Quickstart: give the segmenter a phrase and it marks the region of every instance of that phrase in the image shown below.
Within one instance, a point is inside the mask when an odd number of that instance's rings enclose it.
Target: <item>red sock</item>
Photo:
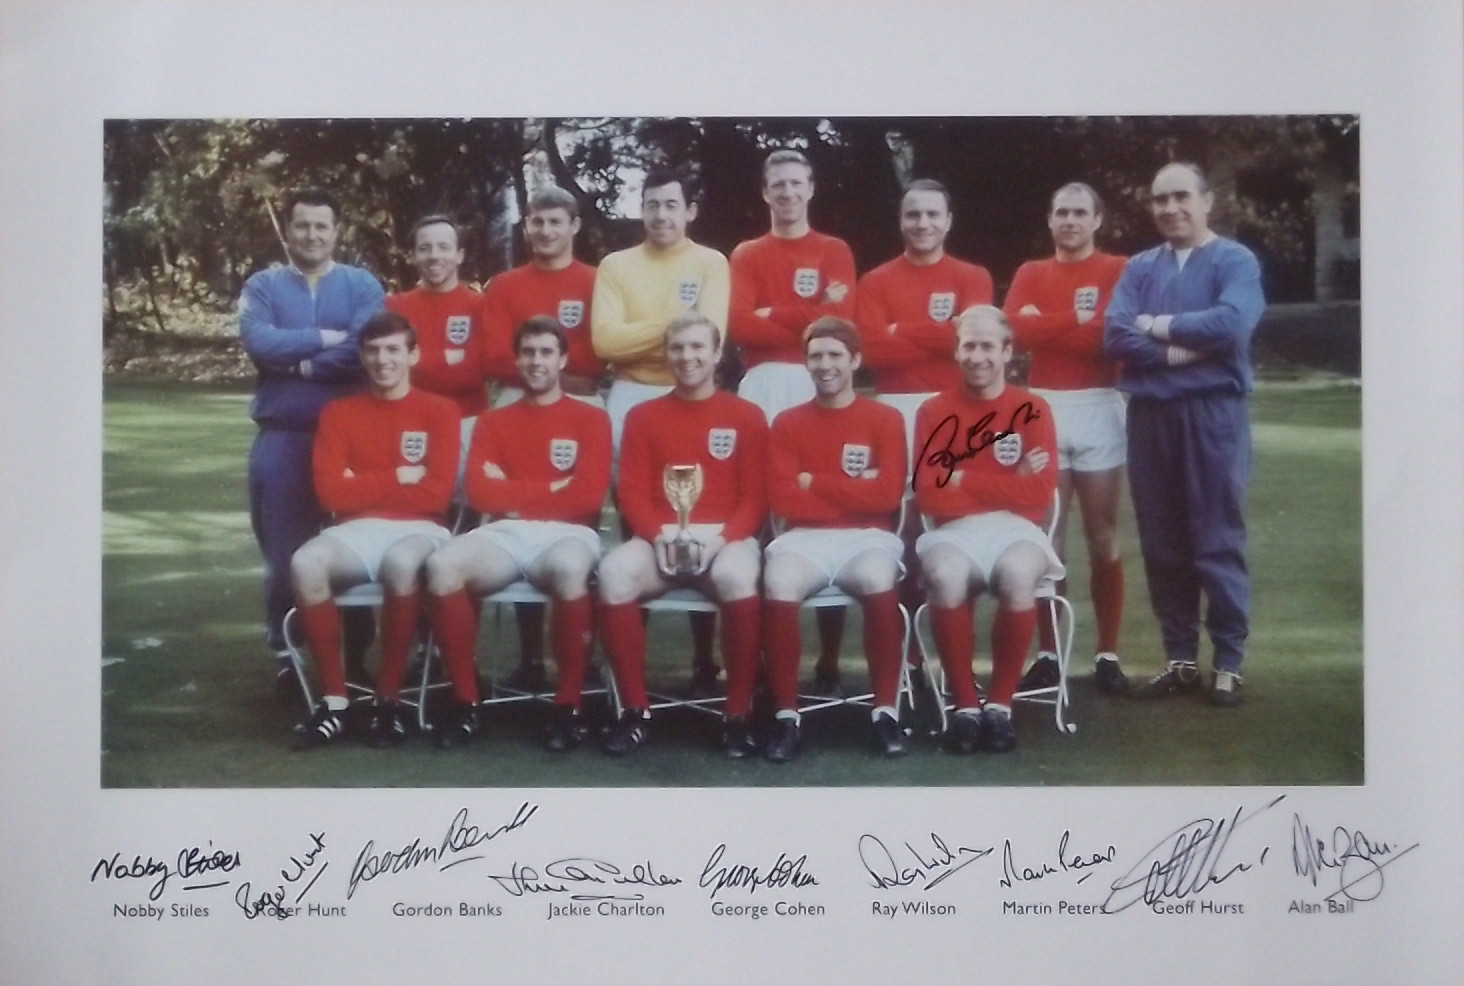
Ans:
[[[475,651],[478,628],[477,608],[465,589],[448,595],[432,597],[432,620],[436,641],[451,684],[455,700],[462,704],[475,704],[479,701],[475,664]]]
[[[963,603],[951,608],[930,607],[932,630],[950,691],[957,708],[976,708],[980,703],[977,695],[972,668],[975,640],[973,613],[969,603]]]
[[[897,593],[893,590],[861,597],[864,625],[863,641],[875,705],[895,707],[897,702],[904,623],[898,604]]]
[[[331,598],[313,605],[298,607],[298,617],[308,647],[315,660],[316,668],[323,696],[346,697],[347,693],[341,648],[341,622],[339,610]]]
[[[557,688],[554,703],[580,708],[582,686],[592,642],[594,608],[592,597],[588,595],[572,600],[556,600],[554,604],[554,617],[551,625],[552,644],[557,666]]]
[[[1097,623],[1097,641],[1096,652],[1108,652],[1117,653],[1118,639],[1123,614],[1124,592],[1124,578],[1122,558],[1109,561],[1093,561],[1090,570],[1091,578],[1090,587]]]
[[[777,710],[795,710],[798,706],[798,673],[801,656],[801,636],[799,620],[800,604],[795,602],[767,600],[763,605],[763,634],[769,682],[774,704]]]
[[[1010,610],[999,606],[995,616],[992,634],[992,659],[993,667],[990,696],[990,702],[1010,706],[1023,669],[1037,617],[1035,606],[1020,610]]]
[[[727,672],[727,685],[725,711],[728,716],[745,717],[750,713],[753,693],[757,678],[761,643],[760,616],[762,601],[755,595],[747,598],[721,604],[721,638],[723,657]]]
[[[377,694],[386,700],[395,702],[399,699],[402,680],[405,674],[408,654],[416,635],[419,597],[416,591],[403,595],[385,594],[382,608],[381,627],[381,661],[377,681]]]
[[[646,632],[638,602],[613,605],[601,604],[594,608],[600,637],[618,689],[622,705],[628,709],[646,709],[649,703],[646,691],[645,670]]]

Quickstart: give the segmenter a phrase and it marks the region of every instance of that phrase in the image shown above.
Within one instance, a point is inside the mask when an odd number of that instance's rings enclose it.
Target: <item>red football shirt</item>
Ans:
[[[611,434],[609,417],[604,410],[566,395],[551,405],[538,405],[525,398],[481,415],[475,426],[466,469],[465,487],[469,502],[481,513],[497,516],[512,514],[526,520],[557,520],[597,527],[600,511],[609,485],[611,461]],[[506,479],[491,479],[483,474],[484,462],[493,462],[505,475]],[[552,484],[567,478],[571,482],[557,490],[550,490]]]
[[[450,398],[459,405],[461,418],[473,416],[487,408],[481,353],[483,335],[478,318],[481,297],[478,292],[461,284],[449,292],[429,292],[420,287],[386,297],[385,307],[406,317],[416,332],[420,357],[412,372],[413,387]]]
[[[590,336],[590,311],[596,272],[594,267],[577,260],[558,270],[546,270],[529,263],[494,276],[483,293],[481,312],[485,341],[482,357],[482,371],[487,378],[507,386],[521,386],[512,348],[513,331],[524,321],[533,316],[548,316],[556,319],[565,330],[569,342],[567,373],[594,378],[602,374],[605,365],[594,354]]]
[[[731,339],[743,348],[747,368],[770,361],[804,363],[803,334],[811,322],[826,314],[852,320],[855,307],[856,274],[851,250],[843,240],[810,230],[805,236],[789,239],[770,234],[738,244],[730,258],[731,295],[728,326]],[[846,293],[841,301],[824,303],[824,291],[833,283],[843,283]],[[772,309],[766,317],[753,313],[763,308]]]
[[[851,405],[838,409],[826,408],[813,401],[785,410],[775,417],[770,432],[768,490],[770,511],[793,527],[870,527],[890,530],[905,487],[907,458],[904,419],[896,409],[859,395]],[[798,487],[797,475],[809,472],[812,482],[807,490]],[[860,478],[864,470],[878,470],[876,479]]]
[[[1030,386],[1060,390],[1112,387],[1117,380],[1118,364],[1103,357],[1103,316],[1127,259],[1097,251],[1080,262],[1062,262],[1052,258],[1024,263],[1017,269],[1003,308],[1013,326],[1015,348],[1032,352],[1028,381]],[[1093,311],[1093,318],[1081,325],[1076,318],[1079,311]],[[1039,315],[1021,315],[1019,310],[1029,304],[1037,307]]]
[[[958,386],[962,380],[954,359],[956,318],[969,306],[992,303],[993,281],[985,268],[944,255],[934,264],[917,265],[902,255],[867,273],[859,282],[855,319],[861,334],[865,365],[872,369],[877,391],[882,394],[935,392]]]

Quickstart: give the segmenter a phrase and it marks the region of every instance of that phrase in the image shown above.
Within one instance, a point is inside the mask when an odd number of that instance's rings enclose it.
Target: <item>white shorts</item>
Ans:
[[[775,538],[765,549],[765,558],[769,563],[775,554],[793,553],[823,571],[826,581],[817,591],[835,583],[838,575],[849,562],[867,550],[883,550],[898,564],[897,579],[904,576],[903,554],[904,546],[900,538],[891,532],[870,528],[836,529],[803,528],[789,531]]]
[[[381,561],[385,554],[394,544],[408,537],[425,536],[432,540],[435,546],[440,546],[452,538],[450,532],[440,524],[423,520],[399,520],[375,518],[360,518],[327,528],[321,533],[342,542],[362,563],[372,583],[378,580]]]
[[[563,540],[574,540],[584,544],[597,560],[602,552],[602,545],[597,532],[583,525],[557,521],[506,519],[486,524],[463,536],[487,540],[510,556],[518,567],[520,577],[526,577],[528,571],[544,552]]]
[[[739,385],[738,395],[763,409],[769,425],[779,412],[814,400],[815,392],[812,378],[803,364],[780,362],[769,362],[755,366],[747,371]]]
[[[1048,402],[1053,411],[1058,445],[1058,463],[1060,469],[1087,472],[1103,471],[1123,466],[1126,462],[1126,404],[1121,394],[1114,388],[1093,388],[1069,391],[1033,390]]]
[[[916,553],[922,560],[930,549],[939,544],[949,544],[959,549],[967,556],[983,583],[990,585],[992,571],[1004,551],[1015,543],[1030,542],[1040,547],[1048,559],[1047,579],[1059,580],[1065,576],[1065,568],[1053,549],[1047,535],[1033,522],[1007,511],[995,511],[956,519],[922,535],[916,540]]]
[[[618,461],[626,416],[632,408],[643,402],[668,394],[673,390],[671,386],[652,385],[626,380],[616,379],[612,383],[605,400],[605,408],[611,420],[612,430],[612,444],[615,468],[618,473]]]
[[[908,477],[912,471],[915,456],[919,447],[923,446],[924,440],[918,446],[914,435],[916,414],[920,406],[937,394],[933,393],[911,394],[882,394],[875,396],[879,402],[893,407],[901,413],[905,423],[907,446],[907,466],[906,473]],[[906,486],[907,496],[910,492],[908,480]]]

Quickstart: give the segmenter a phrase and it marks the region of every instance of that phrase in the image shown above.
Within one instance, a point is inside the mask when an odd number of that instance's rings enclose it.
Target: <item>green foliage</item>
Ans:
[[[1262,253],[1274,299],[1308,301],[1313,265],[1311,190],[1321,169],[1356,188],[1358,143],[1356,117],[1094,117],[1090,118],[636,118],[208,120],[111,120],[104,131],[107,336],[120,329],[168,329],[160,298],[178,298],[229,311],[248,274],[284,259],[277,227],[280,198],[291,187],[315,183],[332,189],[344,202],[340,259],[373,269],[392,290],[412,283],[403,240],[416,217],[446,211],[464,224],[465,280],[478,283],[526,258],[512,224],[536,184],[552,181],[576,193],[585,219],[580,251],[589,262],[639,239],[638,224],[625,218],[624,197],[651,163],[678,165],[697,174],[705,188],[695,238],[724,251],[767,229],[760,195],[760,163],[770,149],[791,145],[807,152],[817,171],[814,225],[849,241],[862,271],[900,250],[896,213],[901,184],[914,177],[937,177],[951,187],[957,218],[949,246],[954,254],[985,263],[1003,288],[1020,261],[1051,249],[1044,221],[1050,191],[1069,180],[1087,180],[1108,198],[1104,242],[1107,249],[1130,253],[1154,242],[1145,199],[1149,178],[1164,161],[1188,158],[1208,168],[1223,207],[1216,223]],[[118,304],[117,288],[140,285],[136,305]]]

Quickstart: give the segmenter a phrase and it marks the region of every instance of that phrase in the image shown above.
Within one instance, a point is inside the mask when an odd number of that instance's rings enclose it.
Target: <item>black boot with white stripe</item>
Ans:
[[[347,730],[346,716],[349,710],[331,710],[324,703],[317,705],[315,713],[306,721],[295,726],[290,748],[297,751],[310,750],[334,742],[346,734]]]

